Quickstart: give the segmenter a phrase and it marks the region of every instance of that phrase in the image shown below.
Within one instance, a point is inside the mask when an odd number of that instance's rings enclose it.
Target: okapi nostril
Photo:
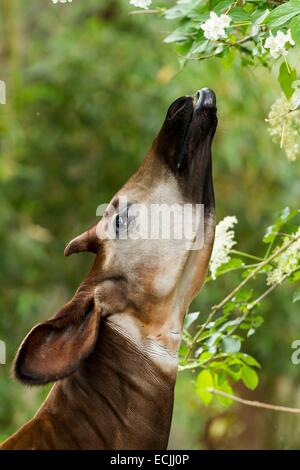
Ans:
[[[196,96],[196,109],[209,108],[215,108],[216,104],[216,96],[214,92],[208,88],[204,88],[202,89],[197,91]]]

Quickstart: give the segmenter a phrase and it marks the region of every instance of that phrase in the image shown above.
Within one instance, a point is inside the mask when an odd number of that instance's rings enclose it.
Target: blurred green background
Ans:
[[[108,201],[138,166],[161,124],[168,106],[177,97],[208,85],[215,90],[218,98],[219,126],[214,144],[214,172],[218,220],[227,215],[235,215],[240,219],[237,231],[238,249],[262,253],[261,240],[265,227],[272,222],[277,211],[287,205],[297,209],[300,198],[299,171],[300,160],[291,164],[280,149],[271,142],[264,119],[280,91],[275,81],[266,70],[242,69],[234,55],[222,61],[190,62],[181,72],[174,50],[162,42],[170,25],[154,15],[129,15],[128,0],[75,0],[70,4],[54,4],[49,0],[0,0],[0,79],[7,83],[7,105],[0,105],[0,230],[1,253],[0,284],[0,338],[7,344],[7,366],[0,365],[0,441],[6,437],[32,416],[47,393],[47,388],[27,388],[16,383],[8,374],[17,347],[27,331],[37,322],[50,316],[70,297],[91,266],[92,256],[84,254],[64,260],[63,249],[69,240],[95,222],[96,205]],[[213,449],[230,448],[290,449],[300,447],[300,417],[236,406],[226,409],[216,405],[204,408],[193,390],[193,374],[181,373],[178,379],[173,423],[170,444],[171,448]],[[245,343],[244,351],[255,355],[263,365],[260,388],[251,393],[241,388],[236,391],[246,397],[289,406],[300,406],[300,367],[291,364],[291,342],[300,338],[300,318],[296,306],[291,303],[289,287],[284,287],[269,297],[262,309],[265,321],[259,332]],[[193,306],[204,314],[208,307],[226,294],[237,279],[230,277],[212,284],[204,290]]]

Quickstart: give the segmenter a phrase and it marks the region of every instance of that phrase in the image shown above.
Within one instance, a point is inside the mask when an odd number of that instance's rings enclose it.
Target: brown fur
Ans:
[[[89,358],[85,360],[74,374],[56,384],[43,406],[33,419],[23,427],[3,445],[2,449],[143,449],[164,449],[167,445],[172,413],[175,378],[165,374],[157,367],[126,337],[114,326],[107,321],[102,323],[96,346]]]

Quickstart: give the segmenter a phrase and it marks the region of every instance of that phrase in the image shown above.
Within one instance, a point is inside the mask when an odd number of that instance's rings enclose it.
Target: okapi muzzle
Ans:
[[[88,230],[71,241],[65,249],[65,256],[81,252],[91,252],[96,255],[92,269],[71,300],[49,320],[34,326],[21,345],[14,363],[14,376],[25,384],[36,385],[58,381],[38,415],[27,425],[5,444],[3,448],[26,448],[31,445],[35,448],[166,448],[171,420],[177,363],[183,320],[190,303],[203,284],[212,250],[215,228],[211,146],[217,123],[215,93],[208,89],[202,89],[193,96],[180,97],[170,106],[161,129],[139,169],[112,199],[100,221]],[[156,204],[204,204],[204,242],[198,250],[187,250],[184,240],[121,237],[124,231],[129,235],[138,222],[138,216],[129,217],[129,207],[140,203],[148,207]],[[97,413],[93,407],[97,400],[89,401],[97,389],[99,416],[87,443],[83,435],[77,435],[71,425],[72,417],[67,412],[68,406],[83,416]],[[108,238],[103,236],[109,224],[114,227],[115,237]],[[81,399],[76,395],[79,383],[83,390]],[[37,436],[41,432],[47,436],[42,443]],[[128,201],[126,210],[120,202],[124,197]],[[105,439],[104,434],[107,428],[113,437]],[[36,419],[39,423],[39,433],[35,432]],[[81,433],[77,422],[76,433]],[[78,384],[75,394],[74,380]]]

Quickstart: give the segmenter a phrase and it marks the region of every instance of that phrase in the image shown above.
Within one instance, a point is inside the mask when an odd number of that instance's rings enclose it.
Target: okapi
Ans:
[[[17,353],[13,369],[15,377],[24,384],[39,385],[56,382],[45,401],[33,419],[2,444],[1,449],[91,449],[128,450],[167,449],[172,416],[175,384],[178,365],[178,354],[184,317],[192,300],[201,288],[206,275],[214,240],[215,225],[211,146],[217,125],[215,92],[205,88],[199,91],[194,97],[186,96],[177,99],[170,107],[162,127],[139,169],[114,197],[99,223],[70,242],[65,249],[65,255],[87,251],[96,255],[92,269],[71,300],[49,320],[38,324],[27,335]],[[120,197],[126,197],[129,205],[134,203],[153,204],[204,204],[204,242],[200,248],[188,250],[185,241],[172,239],[167,240],[123,239],[119,234],[124,230],[130,232],[131,221],[119,209]],[[110,208],[114,208],[116,237],[101,237],[111,218]]]

